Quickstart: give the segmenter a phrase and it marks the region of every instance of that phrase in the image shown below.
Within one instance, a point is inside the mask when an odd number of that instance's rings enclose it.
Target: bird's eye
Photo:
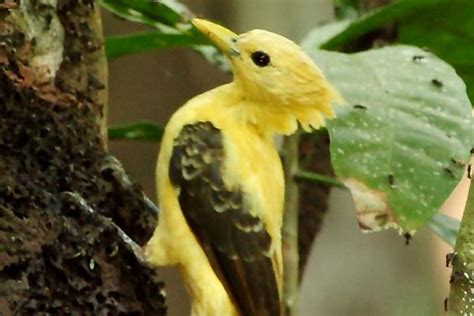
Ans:
[[[260,67],[264,67],[267,66],[270,62],[270,57],[267,53],[260,51],[256,51],[251,54],[252,62],[253,60],[254,64]]]

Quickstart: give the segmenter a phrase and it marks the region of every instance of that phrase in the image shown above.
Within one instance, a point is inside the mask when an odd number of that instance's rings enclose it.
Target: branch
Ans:
[[[328,199],[332,187],[324,183],[296,179],[298,184],[299,192],[299,202],[298,219],[299,217],[298,230],[299,276],[300,284],[304,276],[305,267],[314,243],[323,225],[328,209]],[[315,173],[328,177],[335,177],[330,160],[329,143],[329,136],[327,131],[319,130],[315,133],[309,134],[303,132],[299,140],[299,170],[310,170]]]
[[[458,236],[456,242],[455,250],[451,258],[453,269],[451,277],[451,286],[447,309],[449,310],[449,315],[474,315],[474,186],[471,182],[469,193]],[[474,159],[471,157],[471,163],[474,163]]]
[[[298,153],[299,133],[285,138],[283,148],[284,167],[285,179],[285,206],[283,222],[283,243],[282,247],[284,272],[283,297],[284,308],[286,316],[294,316],[298,315],[297,309],[298,299],[299,280],[298,268],[299,264],[298,245],[298,215],[299,197],[298,186],[294,180],[295,174],[298,168]]]
[[[326,184],[332,186],[347,190],[347,188],[343,183],[338,180],[334,178],[303,170],[299,169],[295,174],[294,178],[298,181],[305,181],[309,182]]]

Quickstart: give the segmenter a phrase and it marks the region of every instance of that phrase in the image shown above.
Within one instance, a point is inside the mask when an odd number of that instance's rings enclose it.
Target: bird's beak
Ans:
[[[231,31],[217,24],[208,21],[203,19],[194,18],[191,22],[200,32],[204,35],[218,48],[227,56],[230,57],[241,55],[235,44],[237,40],[238,35]]]

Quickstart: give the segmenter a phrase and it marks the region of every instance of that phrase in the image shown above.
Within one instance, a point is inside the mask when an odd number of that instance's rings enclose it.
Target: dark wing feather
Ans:
[[[248,316],[279,316],[281,312],[277,281],[269,252],[271,245],[271,238],[259,218],[252,216],[243,201],[243,194],[240,189],[228,190],[223,181],[222,168],[225,157],[221,131],[208,122],[200,122],[192,125],[185,125],[175,140],[169,171],[170,180],[179,190],[179,202],[186,220],[205,251],[216,273],[243,315]]]

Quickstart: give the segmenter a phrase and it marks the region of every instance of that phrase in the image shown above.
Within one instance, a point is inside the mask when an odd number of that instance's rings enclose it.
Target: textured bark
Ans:
[[[93,0],[5,0],[0,4],[0,315],[67,314],[85,315],[114,314],[165,314],[164,296],[161,283],[155,281],[156,276],[139,262],[117,233],[114,222],[137,242],[142,243],[149,237],[156,222],[156,216],[148,205],[140,188],[129,180],[117,161],[107,154],[105,131],[105,115],[107,76],[99,11]],[[84,199],[88,205],[81,204],[74,196]],[[89,205],[95,212],[87,212]]]

